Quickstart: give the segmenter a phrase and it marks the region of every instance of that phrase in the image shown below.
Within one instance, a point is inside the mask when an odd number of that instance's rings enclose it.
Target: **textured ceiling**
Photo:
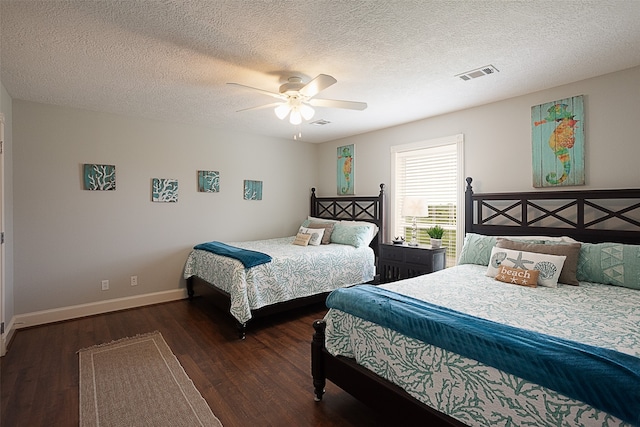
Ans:
[[[324,142],[528,93],[640,65],[640,0],[544,1],[309,0],[196,0],[0,1],[1,80],[12,98],[169,121],[191,123],[290,139],[298,128],[278,119],[270,109],[235,111],[273,102],[273,98],[224,83],[233,82],[273,91],[291,75],[301,76],[304,82],[323,72],[333,76],[339,81],[317,97],[368,102],[368,108],[362,112],[317,107],[315,118],[332,122],[326,126],[300,125],[304,142]],[[499,72],[464,82],[455,75],[492,63]]]

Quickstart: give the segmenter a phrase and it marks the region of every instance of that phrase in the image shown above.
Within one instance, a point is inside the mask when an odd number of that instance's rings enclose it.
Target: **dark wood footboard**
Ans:
[[[229,294],[204,280],[196,276],[187,279],[187,292],[190,300],[196,296],[195,287],[197,286],[198,291],[197,296],[202,296],[223,312],[228,313],[235,323],[239,338],[244,340],[246,337],[247,327],[249,322],[242,323],[230,315],[231,299]],[[329,293],[327,292],[295,299],[274,304],[257,309],[251,311],[251,320],[256,319],[320,303],[325,301]]]
[[[398,424],[413,425],[419,420],[420,425],[437,426],[453,426],[464,427],[464,424],[426,405],[414,398],[401,388],[357,364],[353,359],[340,356],[333,356],[325,349],[325,330],[326,324],[324,320],[317,320],[312,324],[315,331],[311,345],[311,363],[315,401],[321,401],[325,388],[326,380],[329,380],[362,402],[371,407],[383,411],[388,408],[394,420],[398,420]]]

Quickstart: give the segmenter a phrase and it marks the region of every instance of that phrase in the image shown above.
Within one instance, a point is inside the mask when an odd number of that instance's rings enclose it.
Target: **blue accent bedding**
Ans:
[[[362,285],[333,291],[327,299],[327,306],[389,328],[408,336],[459,354],[536,383],[598,408],[634,425],[640,425],[640,359],[626,354],[522,329],[479,318],[412,298],[374,286]]]
[[[243,264],[246,269],[270,262],[273,259],[269,255],[259,252],[240,248],[232,246],[216,241],[215,241],[194,245],[194,249],[204,250],[219,255],[233,258],[239,260]]]

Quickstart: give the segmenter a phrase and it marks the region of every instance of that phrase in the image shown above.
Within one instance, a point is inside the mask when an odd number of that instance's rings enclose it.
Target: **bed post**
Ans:
[[[314,401],[321,401],[325,390],[326,378],[325,378],[323,353],[325,340],[325,334],[326,322],[323,320],[317,320],[312,324],[315,331],[311,345],[311,354],[312,358],[311,365],[314,389]]]
[[[311,202],[310,211],[310,215],[315,217],[316,215],[317,217],[317,212],[316,191],[315,187],[314,186],[311,190],[311,199],[310,204]]]
[[[378,236],[378,245],[386,242],[387,238],[386,213],[385,187],[385,183],[381,183],[380,185],[379,202],[379,206],[380,212],[378,212],[378,215],[380,223],[379,226],[380,230]]]
[[[474,218],[473,213],[473,190],[471,185],[472,181],[471,176],[466,178],[467,185],[465,191],[465,234],[472,231],[473,219]]]

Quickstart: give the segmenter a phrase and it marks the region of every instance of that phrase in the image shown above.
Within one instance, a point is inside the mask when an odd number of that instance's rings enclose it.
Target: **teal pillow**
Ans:
[[[491,256],[492,248],[496,245],[497,239],[495,236],[488,236],[471,233],[467,233],[465,237],[464,242],[458,262],[458,264],[475,264],[488,266]]]
[[[580,281],[594,282],[625,287],[635,289],[640,289],[640,245],[632,245],[613,243],[601,243],[597,244],[583,243],[579,252],[578,265],[576,277]]]
[[[497,244],[498,236],[491,236],[472,233],[467,233],[465,237],[462,250],[458,260],[458,264],[474,264],[488,266],[490,261],[492,248]],[[541,244],[545,242],[543,237],[529,236],[501,236],[518,242]]]
[[[338,223],[336,223],[330,238],[331,243],[335,243],[349,245],[356,247],[367,246],[369,241],[370,232],[370,228],[366,226],[349,226]]]

